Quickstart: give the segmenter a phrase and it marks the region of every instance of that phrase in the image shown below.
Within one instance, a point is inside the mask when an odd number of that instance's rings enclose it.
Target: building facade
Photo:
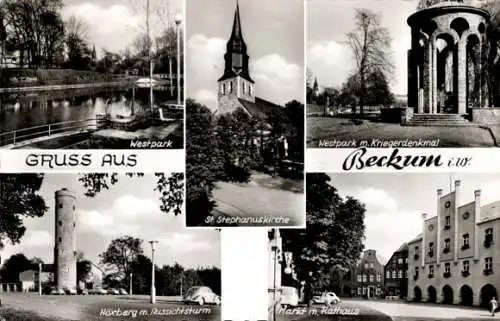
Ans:
[[[377,254],[376,250],[370,249],[364,251],[362,258],[358,262],[353,272],[355,295],[370,298],[382,296],[384,281],[383,276],[384,268],[383,261]]]
[[[407,295],[408,283],[408,245],[405,243],[399,248],[395,251],[389,260],[386,264],[384,268],[384,296],[395,296],[406,300]]]
[[[57,288],[63,288],[76,289],[77,285],[77,274],[76,267],[77,263],[76,242],[76,198],[73,193],[64,188],[55,192],[55,242],[54,253],[55,275],[55,280]]]
[[[427,219],[427,214],[422,214],[422,234],[408,243],[409,254],[408,269],[408,300],[413,301],[432,302],[487,307],[492,297],[497,297],[497,292],[500,287],[500,255],[500,247],[494,245],[495,238],[500,232],[500,201],[485,205],[481,205],[481,191],[477,190],[469,197],[460,194],[460,181],[456,180],[454,191],[444,195],[442,189],[437,189],[436,216]],[[468,199],[474,201],[464,202]]]
[[[492,103],[489,99],[487,80],[484,72],[487,65],[487,55],[489,42],[487,30],[489,25],[490,16],[487,10],[472,5],[470,0],[422,0],[416,12],[409,17],[407,22],[411,29],[411,48],[408,53],[408,105],[414,114],[445,114],[459,116],[480,123],[487,121],[499,120],[497,114],[500,109],[492,107]],[[424,119],[440,119],[428,117]]]

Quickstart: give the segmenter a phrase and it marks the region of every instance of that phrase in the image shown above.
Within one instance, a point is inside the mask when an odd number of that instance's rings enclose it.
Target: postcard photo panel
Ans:
[[[188,25],[186,31],[187,54],[186,161],[187,196],[186,209],[186,226],[304,226],[304,85],[304,4],[302,0],[254,1],[247,0],[233,1],[217,0],[206,6],[203,0],[187,0],[186,7]]]
[[[215,230],[186,230],[184,226],[183,197],[184,173],[87,173],[83,174],[53,173],[0,173],[0,205],[2,221],[0,225],[0,319],[47,320],[106,320],[111,319],[132,320],[221,320],[221,273],[220,232]]]
[[[184,149],[184,0],[123,1],[119,0],[92,2],[77,0],[50,0],[46,1],[7,1],[2,8],[1,30],[2,76],[0,80],[0,148],[7,149],[29,148],[44,149]]]

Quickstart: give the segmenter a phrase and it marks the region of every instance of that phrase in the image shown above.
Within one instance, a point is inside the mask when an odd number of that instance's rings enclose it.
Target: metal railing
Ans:
[[[25,141],[52,135],[66,133],[72,131],[78,131],[83,132],[97,129],[99,124],[106,119],[100,118],[92,118],[94,119],[89,119],[74,121],[59,122],[48,124],[13,130],[11,131],[0,133],[0,146],[3,146],[20,143]]]

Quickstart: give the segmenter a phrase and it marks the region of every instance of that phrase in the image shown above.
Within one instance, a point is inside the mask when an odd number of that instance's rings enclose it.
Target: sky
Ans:
[[[459,204],[463,205],[474,201],[474,190],[481,189],[481,204],[485,205],[500,200],[500,174],[469,173],[445,174],[434,173],[424,174],[398,173],[384,174],[380,173],[366,174],[350,174],[328,174],[332,179],[330,183],[336,188],[342,197],[351,196],[365,204],[367,211],[365,215],[366,236],[365,249],[375,249],[379,255],[388,260],[395,250],[421,233],[422,219],[421,213],[427,213],[427,219],[436,216],[437,204],[437,189],[443,189],[443,195],[450,193],[450,181],[461,180],[461,194]]]
[[[256,96],[282,105],[294,99],[304,102],[304,31],[304,0],[239,0],[240,12],[243,35],[248,48],[250,70],[256,83]],[[231,33],[236,4],[236,0],[211,0],[207,6],[207,0],[186,0],[186,18],[188,22],[186,26],[187,52],[186,62],[187,66],[187,97],[193,98],[212,109],[216,108],[217,79],[223,74],[225,47]]]
[[[381,15],[381,26],[387,28],[392,38],[391,50],[395,67],[395,73],[389,83],[394,94],[407,94],[407,51],[410,47],[410,29],[406,21],[409,16],[416,11],[419,0],[309,0],[306,7],[307,35],[308,42],[307,55],[307,65],[317,78],[319,86],[331,86],[338,87],[345,81],[355,66],[351,51],[345,44],[345,34],[355,29],[355,10],[365,8]]]
[[[64,6],[62,10],[63,19],[67,20],[70,16],[75,16],[89,25],[88,35],[90,44],[95,44],[98,56],[102,49],[119,52],[132,43],[135,37],[146,30],[146,0],[63,0]],[[176,15],[184,12],[183,0],[150,0],[150,16],[152,35],[154,36],[158,35],[160,30],[164,28],[166,19],[163,17],[170,17],[172,22]]]
[[[40,191],[49,209],[43,218],[28,218],[24,220],[27,230],[19,245],[12,246],[9,242],[2,252],[2,261],[6,260],[10,255],[23,252],[28,258],[39,257],[46,263],[53,263],[54,232],[55,226],[55,200],[54,195],[55,191],[65,187],[74,192],[77,197],[76,203],[77,215],[77,249],[83,251],[85,258],[95,263],[99,263],[97,256],[106,250],[111,240],[126,235],[140,238],[144,240],[143,250],[146,256],[151,257],[151,250],[148,240],[156,240],[160,242],[156,245],[155,261],[158,266],[171,265],[176,262],[186,267],[211,266],[220,267],[220,232],[213,230],[187,230],[183,228],[185,218],[183,214],[178,216],[164,213],[159,210],[160,203],[158,199],[159,195],[153,188],[156,184],[156,177],[152,175],[146,175],[142,178],[130,178],[120,173],[118,183],[109,190],[102,192],[92,199],[83,195],[83,188],[76,174],[46,174]]]

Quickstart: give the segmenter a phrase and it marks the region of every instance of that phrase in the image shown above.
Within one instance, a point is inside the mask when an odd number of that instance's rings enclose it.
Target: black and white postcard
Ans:
[[[0,320],[62,321],[69,320],[220,320],[221,291],[220,232],[215,230],[187,231],[184,227],[183,198],[184,178],[182,173],[141,174],[104,174],[98,173],[76,174],[0,174]]]
[[[500,203],[500,178],[499,174],[471,173],[383,173],[343,174],[307,173],[307,226],[305,230],[275,229],[269,230],[269,320],[327,319],[342,320],[482,320],[497,319],[499,282],[497,274],[499,265],[495,243],[499,233]]]
[[[186,131],[187,226],[304,226],[304,97],[304,2],[300,0],[255,1],[251,0],[221,0],[211,1],[209,7],[204,0],[188,0],[186,4],[186,18],[189,22],[186,35],[187,49],[187,76]]]
[[[382,0],[314,0],[307,2],[308,51],[307,68],[307,146],[313,148],[346,148],[365,147],[382,148],[497,147],[500,137],[499,52],[499,12],[498,1],[448,0]]]
[[[182,0],[105,0],[101,1],[61,0],[33,1],[27,0],[6,0],[0,6],[0,148],[14,149],[23,148],[50,149],[183,149],[184,80],[183,36],[184,32],[184,5]]]

